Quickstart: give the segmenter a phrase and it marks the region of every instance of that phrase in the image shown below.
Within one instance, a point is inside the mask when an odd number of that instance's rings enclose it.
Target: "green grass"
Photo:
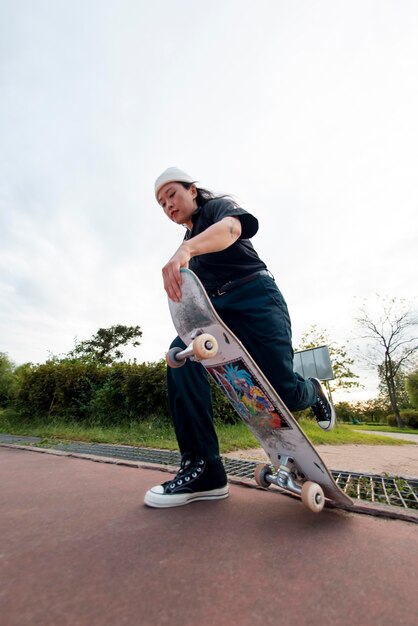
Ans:
[[[409,428],[403,428],[393,427],[386,425],[374,425],[376,424],[370,425],[364,424],[358,425],[350,424],[349,427],[353,429],[362,430],[373,431],[388,432],[386,433],[414,434],[418,435],[418,430]]]
[[[74,441],[119,444],[173,450],[177,450],[177,444],[172,426],[168,424],[162,424],[155,419],[118,426],[84,425],[76,422],[71,423],[56,419],[50,423],[24,419],[13,411],[0,411],[0,432],[10,434],[42,437],[42,445],[51,445],[57,441]],[[343,424],[339,425],[332,431],[327,433],[321,430],[313,420],[302,419],[298,422],[314,445],[324,444],[335,445],[357,444],[372,445],[398,445],[409,444],[412,442],[376,435],[369,435],[354,431],[359,427]],[[217,431],[222,453],[251,448],[260,447],[257,441],[243,422],[235,425],[217,424]]]
[[[172,425],[158,423],[155,419],[116,426],[96,425],[87,425],[77,422],[70,422],[57,419],[47,422],[24,419],[16,413],[5,411],[0,416],[0,432],[9,434],[33,436],[42,438],[44,443],[51,441],[72,441],[119,444],[177,450],[177,445]]]
[[[403,445],[412,444],[409,440],[393,439],[389,437],[378,435],[370,435],[365,433],[357,432],[349,425],[345,424],[338,424],[331,432],[326,432],[320,429],[314,420],[300,419],[299,424],[310,439],[314,445],[326,444],[331,445],[344,445],[348,444],[365,445]]]
[[[299,424],[314,445],[326,444],[331,445],[363,444],[368,445],[401,445],[409,442],[398,440],[376,435],[369,435],[355,432],[345,425],[338,425],[332,432],[325,432],[319,428],[314,420],[301,419]],[[255,447],[260,447],[260,445],[244,423],[240,423],[233,426],[221,425],[217,427],[218,435],[222,452],[228,452],[243,449],[247,449]]]

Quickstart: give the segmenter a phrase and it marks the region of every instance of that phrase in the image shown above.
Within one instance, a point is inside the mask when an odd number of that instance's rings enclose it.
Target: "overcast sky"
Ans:
[[[43,362],[51,354],[61,354],[73,349],[75,336],[81,340],[112,324],[140,325],[143,332],[142,346],[126,354],[143,362],[162,359],[174,333],[162,284],[161,268],[183,239],[183,230],[167,220],[153,198],[154,179],[168,166],[177,165],[212,190],[234,194],[260,221],[260,230],[252,242],[280,285],[291,311],[295,346],[313,323],[327,331],[332,340],[355,349],[359,333],[353,320],[361,300],[379,293],[416,302],[418,255],[418,3],[414,0],[256,0],[0,0],[0,349],[16,362]],[[352,369],[361,374],[367,388],[358,397],[373,396],[376,380],[357,362]]]

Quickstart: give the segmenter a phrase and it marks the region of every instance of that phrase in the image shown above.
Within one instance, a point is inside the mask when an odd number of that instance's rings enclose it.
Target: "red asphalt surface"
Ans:
[[[142,502],[146,489],[167,479],[168,473],[0,447],[0,625],[7,626],[204,625],[345,625],[380,626],[417,625],[418,525],[328,509],[317,515],[306,510],[297,499],[266,491],[230,485],[230,498],[214,502],[198,502],[179,508],[157,510],[145,507]]]

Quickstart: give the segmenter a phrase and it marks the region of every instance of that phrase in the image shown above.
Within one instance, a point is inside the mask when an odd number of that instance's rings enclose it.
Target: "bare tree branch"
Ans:
[[[406,307],[405,301],[394,298],[389,299],[378,296],[379,300],[382,305],[382,312],[377,318],[368,312],[364,305],[356,319],[359,326],[367,331],[361,338],[370,341],[368,352],[363,358],[369,364],[382,369],[392,407],[399,425],[402,425],[398,404],[395,378],[397,377],[412,355],[418,350],[417,337],[408,336],[412,328],[418,325],[417,319]]]

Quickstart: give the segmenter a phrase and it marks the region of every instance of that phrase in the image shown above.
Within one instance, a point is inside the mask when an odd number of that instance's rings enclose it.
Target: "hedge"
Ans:
[[[167,396],[165,378],[165,363],[143,364],[116,363],[111,366],[105,366],[77,361],[66,361],[56,362],[52,361],[26,369],[22,378],[16,401],[16,408],[25,415],[41,419],[57,417],[74,421],[100,422],[109,424],[142,419],[155,414],[163,418],[168,418]]]
[[[400,415],[405,428],[418,429],[418,410],[410,409],[400,410]],[[397,427],[397,423],[395,415],[390,415],[388,419],[388,424],[393,427]]]
[[[16,400],[16,408],[27,417],[44,420],[58,417],[65,420],[90,423],[115,424],[143,420],[154,416],[163,421],[170,419],[169,414],[166,379],[166,362],[136,364],[126,363],[117,363],[107,366],[75,360],[69,361],[50,361],[44,364],[28,367],[22,374]],[[211,380],[215,420],[230,423],[237,422],[239,418],[215,384]]]

